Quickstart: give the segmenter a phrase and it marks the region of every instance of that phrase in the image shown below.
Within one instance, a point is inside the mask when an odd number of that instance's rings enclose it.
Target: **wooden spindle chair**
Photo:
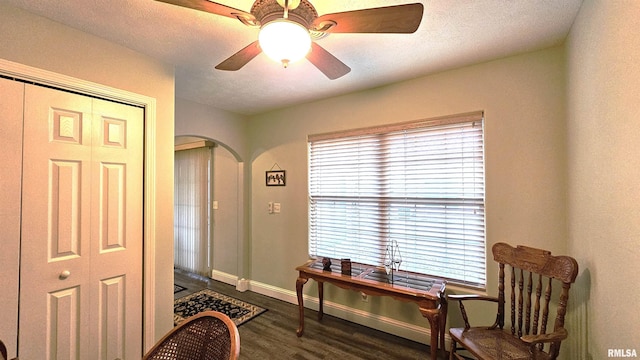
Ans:
[[[458,301],[464,322],[465,328],[451,328],[452,347],[449,359],[464,359],[455,351],[464,349],[479,359],[523,360],[528,359],[556,359],[559,353],[561,343],[568,335],[564,322],[570,286],[574,282],[578,272],[578,264],[574,258],[567,256],[553,256],[549,251],[523,246],[513,247],[504,243],[497,243],[492,248],[494,260],[499,263],[499,281],[497,297],[475,295],[449,295],[448,300]],[[497,303],[496,323],[488,327],[471,327],[463,303],[469,300],[489,301]],[[511,325],[505,330],[505,303],[509,304]],[[554,298],[553,289],[559,285],[560,294]],[[510,289],[510,293],[505,293],[505,277],[509,279],[506,284]],[[548,323],[555,313],[553,325]]]

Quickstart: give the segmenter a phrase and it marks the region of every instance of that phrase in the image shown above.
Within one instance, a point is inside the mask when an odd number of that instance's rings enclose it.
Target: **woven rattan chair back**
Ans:
[[[142,360],[189,360],[193,359],[206,360],[234,360],[238,358],[240,350],[240,341],[237,327],[229,317],[221,313],[212,311],[206,311],[193,316],[183,321],[166,335],[144,356]]]

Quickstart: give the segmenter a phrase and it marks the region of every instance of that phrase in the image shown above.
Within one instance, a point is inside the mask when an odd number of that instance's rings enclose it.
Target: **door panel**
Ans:
[[[80,305],[80,287],[69,288],[51,292],[47,294],[48,311],[46,349],[47,359],[80,359],[80,343],[82,330],[79,326],[79,320],[81,312]]]
[[[26,359],[93,359],[140,358],[142,351],[142,150],[143,109],[35,86],[27,85],[25,93],[25,139],[29,139],[24,151],[24,189],[22,237],[19,356]],[[47,347],[31,346],[43,340],[47,338]]]
[[[87,359],[94,358],[85,339],[89,327],[90,235],[91,155],[91,121],[92,99],[36,86],[26,85],[25,90],[24,133],[25,142],[23,153],[23,186],[20,290],[19,357],[26,359]]]
[[[126,334],[127,329],[125,316],[126,308],[125,290],[126,288],[126,279],[123,275],[110,279],[104,279],[100,283],[98,302],[99,311],[98,330],[99,334],[97,343],[99,347],[100,359],[123,359],[125,354]]]
[[[99,324],[92,339],[95,348],[99,349],[96,359],[134,358],[142,356],[142,267],[143,245],[142,241],[143,145],[143,109],[101,100],[94,100],[93,165],[93,183],[95,188],[92,194],[92,280],[100,285],[91,288],[92,298],[99,299],[92,323]]]
[[[21,180],[22,162],[22,131],[24,84],[9,80],[0,78],[0,139],[2,139],[2,154],[0,158],[0,226],[2,233],[0,237],[0,264],[2,264],[2,276],[0,276],[0,303],[2,307],[0,314],[0,338],[6,345],[9,359],[17,356],[18,305],[19,269],[20,225]]]
[[[50,210],[48,222],[51,228],[48,238],[48,246],[50,250],[48,256],[50,262],[68,260],[81,256],[79,226],[81,220],[80,215],[80,202],[82,163],[81,161],[71,161],[51,160],[49,166],[50,179],[49,188],[51,212]]]

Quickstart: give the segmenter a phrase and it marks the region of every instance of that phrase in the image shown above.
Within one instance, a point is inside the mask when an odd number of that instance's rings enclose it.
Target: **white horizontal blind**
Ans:
[[[402,259],[401,269],[443,277],[460,284],[483,288],[485,284],[484,148],[483,142],[483,114],[479,112],[437,119],[338,133],[314,135],[309,137],[309,247],[311,256],[326,256],[334,258],[349,258],[353,261],[382,266],[387,245],[394,239],[398,244]]]

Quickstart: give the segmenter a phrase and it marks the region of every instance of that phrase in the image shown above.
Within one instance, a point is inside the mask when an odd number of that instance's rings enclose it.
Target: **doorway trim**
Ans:
[[[143,321],[142,348],[145,353],[155,342],[155,296],[156,292],[155,269],[155,233],[157,216],[155,211],[156,175],[157,125],[156,118],[157,114],[156,99],[146,96],[52,72],[9,61],[4,59],[0,59],[0,76],[31,82],[86,95],[115,101],[144,108],[144,138],[143,227]]]

